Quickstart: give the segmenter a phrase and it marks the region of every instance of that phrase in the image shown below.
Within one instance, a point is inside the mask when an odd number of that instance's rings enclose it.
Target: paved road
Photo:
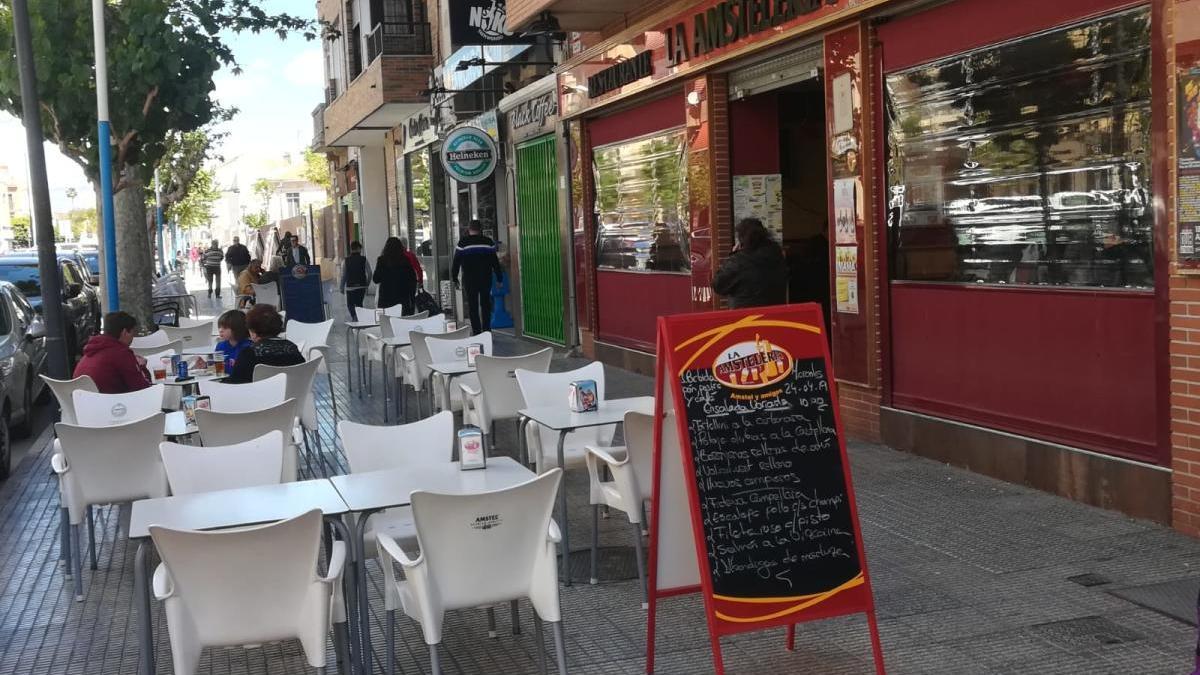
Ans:
[[[29,455],[32,449],[34,455],[48,442],[44,435],[52,433],[52,425],[55,420],[57,407],[54,403],[43,405],[38,405],[35,409],[35,419],[33,427],[33,432],[28,438],[14,439],[11,456],[11,473],[15,473],[16,469],[25,457]]]

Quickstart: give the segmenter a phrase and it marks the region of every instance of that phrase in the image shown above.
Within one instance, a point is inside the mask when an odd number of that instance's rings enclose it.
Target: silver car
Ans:
[[[11,461],[11,435],[24,438],[33,432],[34,404],[47,402],[52,393],[38,375],[45,372],[46,361],[45,329],[41,317],[37,314],[28,300],[14,285],[8,282],[0,282],[0,480],[8,477]]]

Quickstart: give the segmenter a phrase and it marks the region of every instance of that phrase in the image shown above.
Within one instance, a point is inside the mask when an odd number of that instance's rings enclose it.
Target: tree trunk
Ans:
[[[126,166],[124,170],[124,180],[126,187],[114,195],[114,207],[116,219],[117,275],[119,298],[121,309],[133,315],[144,330],[153,325],[151,294],[153,279],[153,261],[146,225],[145,187],[137,173],[137,167]]]

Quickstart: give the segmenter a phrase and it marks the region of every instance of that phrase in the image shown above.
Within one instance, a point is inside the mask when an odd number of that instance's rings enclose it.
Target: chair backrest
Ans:
[[[623,428],[623,434],[628,456],[640,489],[645,494],[650,495],[653,477],[654,430],[654,415],[631,411],[625,414]]]
[[[285,401],[287,389],[287,376],[278,376],[249,383],[233,384],[214,381],[203,381],[199,383],[200,393],[211,398],[211,409],[216,412],[235,413],[258,411],[268,407],[279,405]]]
[[[184,344],[184,348],[189,348],[211,346],[215,344],[215,340],[212,339],[211,326],[206,323],[186,328],[176,328],[168,326],[162,327],[162,331],[165,332],[171,341],[181,340]]]
[[[321,547],[322,513],[313,509],[290,519],[264,526],[212,532],[180,531],[157,526],[150,526],[150,534],[173,581],[176,596],[192,620],[201,644],[241,644],[272,641],[295,634],[298,616],[302,616],[315,578],[318,554]]]
[[[73,394],[75,390],[94,392],[98,391],[94,382],[90,376],[85,375],[69,380],[57,380],[44,375],[39,375],[50,388],[58,403],[61,410],[61,421],[67,424],[77,424]]]
[[[216,326],[215,322],[218,317],[196,317],[198,318],[178,317],[178,328],[190,328],[200,326]]]
[[[134,337],[130,346],[135,349],[143,347],[152,347],[165,345],[172,341],[166,332],[161,329],[153,333],[147,335]]]
[[[256,304],[269,304],[279,308],[279,292],[276,283],[269,283],[267,284],[250,284],[254,291]]]
[[[383,317],[399,317],[404,316],[403,312],[404,306],[401,304],[397,304],[383,309]]]
[[[431,582],[447,609],[489,604],[528,594],[534,576],[535,564],[546,555],[548,528],[562,472],[555,468],[523,484],[503,490],[465,495],[448,495],[417,491],[412,493],[411,498],[420,551],[426,559]],[[477,570],[485,560],[488,574],[479,574]]]
[[[289,321],[286,326],[286,332],[289,340],[298,344],[303,341],[308,348],[328,345],[328,339],[334,321],[330,319],[319,323],[306,323],[295,320]]]
[[[512,357],[501,357],[490,355],[481,355],[476,358],[477,372],[481,388],[484,411],[485,425],[496,419],[512,419],[516,417],[519,410],[526,406],[515,373],[517,369],[539,373],[547,373],[553,354],[553,349],[547,348],[535,353]]]
[[[313,384],[315,377],[323,362],[323,357],[319,354],[304,363],[292,366],[272,366],[264,364],[256,365],[253,376],[255,381],[264,380],[280,374],[286,375],[286,383],[285,398],[295,398],[299,403],[299,413],[307,428],[312,429],[316,423],[313,390]]]
[[[493,354],[492,332],[488,331],[477,335],[453,339],[446,339],[439,336],[432,336],[426,340],[426,345],[430,353],[430,362],[467,361],[467,349],[470,344],[482,344],[484,354]]]
[[[278,430],[273,430],[237,444],[199,447],[168,442],[159,444],[162,460],[172,494],[177,495],[191,494],[280,483],[283,458],[283,434]]]
[[[424,379],[429,377],[429,365],[432,361],[427,343],[429,339],[446,339],[453,340],[471,336],[471,326],[466,326],[450,332],[444,332],[444,323],[441,333],[428,333],[417,331],[410,331],[409,337],[419,378]]]
[[[121,425],[94,425],[85,422],[81,425],[57,424],[56,429],[74,483],[83,499],[82,503],[77,505],[118,503],[145,498],[166,496],[166,483],[159,451],[164,429],[164,413],[159,413]]]
[[[417,331],[427,334],[443,334],[445,330],[445,317],[437,316],[435,317],[423,317],[417,318],[413,317],[391,318],[385,323],[389,324],[392,335],[397,338],[410,339],[411,331]]]
[[[605,401],[605,377],[603,363],[593,362],[575,370],[552,373],[538,373],[521,370],[514,372],[527,407],[537,407],[555,405],[566,406],[570,382],[582,380],[592,380],[596,381],[598,401]]]
[[[157,384],[138,391],[118,394],[107,394],[77,389],[72,394],[75,410],[77,424],[87,427],[106,427],[126,424],[162,412],[165,389],[165,385]]]
[[[201,441],[206,446],[232,445],[249,438],[256,438],[276,429],[284,434],[284,439],[288,439],[292,429],[296,415],[297,401],[289,398],[281,403],[261,409],[242,412],[225,412],[208,409],[196,409],[196,423]]]
[[[163,355],[164,354],[169,356],[181,353],[184,347],[183,340],[175,340],[162,345],[158,345],[142,347],[131,347],[131,350],[137,355],[147,359],[148,363],[153,364],[150,357]]]
[[[359,473],[419,464],[443,463],[451,461],[455,437],[453,412],[444,411],[425,419],[409,424],[390,426],[367,425],[343,420],[338,423],[338,432],[348,461],[350,473]]]

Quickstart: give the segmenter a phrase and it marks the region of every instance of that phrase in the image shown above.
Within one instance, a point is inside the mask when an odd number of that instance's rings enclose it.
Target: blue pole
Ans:
[[[112,164],[110,141],[111,137],[109,111],[104,9],[106,0],[93,0],[92,9],[98,128],[98,142],[100,170],[104,249],[105,258],[102,270],[102,281],[106,289],[107,312],[119,311],[115,224],[113,197]]]

